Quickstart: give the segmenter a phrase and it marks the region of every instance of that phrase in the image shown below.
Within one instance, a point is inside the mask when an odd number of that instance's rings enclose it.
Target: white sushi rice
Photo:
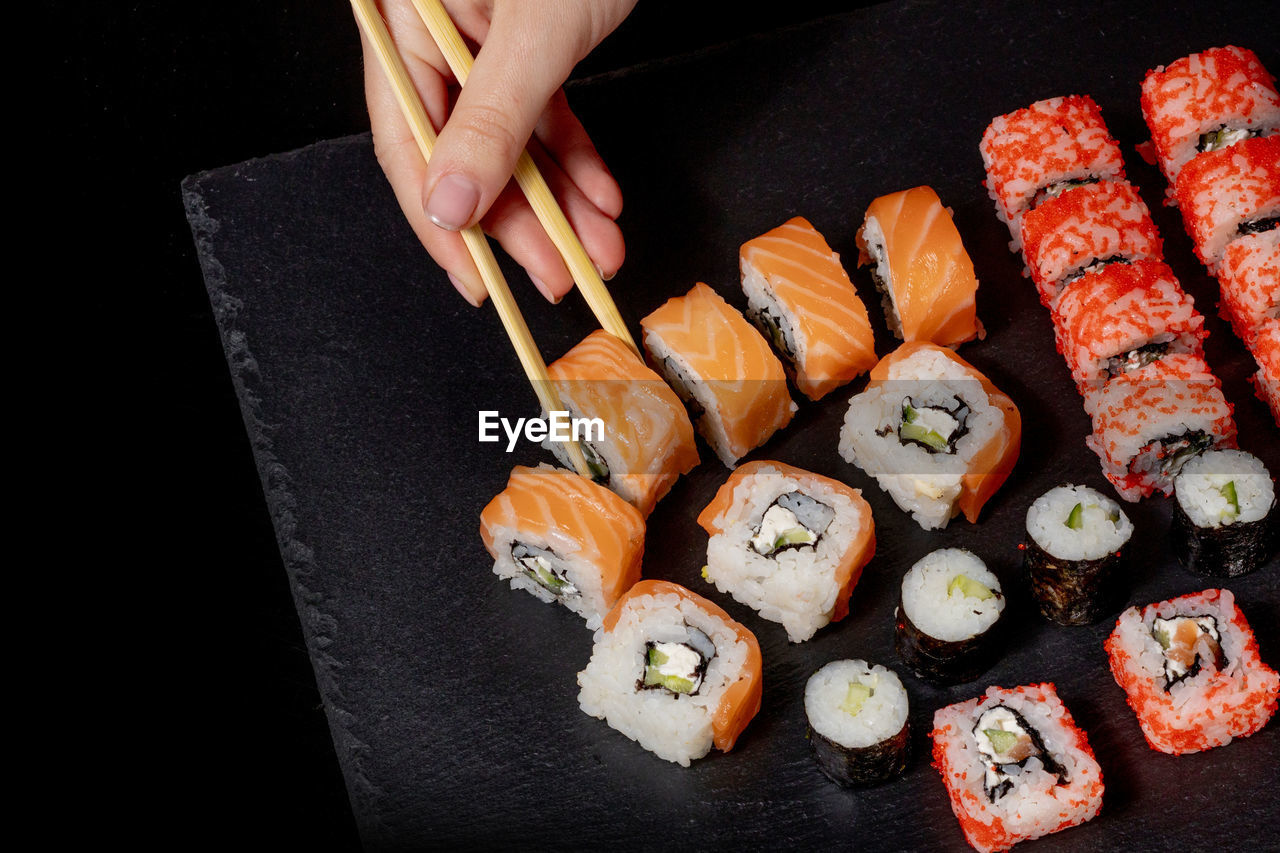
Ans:
[[[736,681],[748,657],[748,648],[730,625],[700,609],[696,604],[675,594],[642,595],[629,599],[612,631],[597,630],[591,660],[578,676],[580,708],[589,715],[604,720],[612,727],[661,758],[686,766],[709,753],[713,743],[713,718],[726,689]],[[687,626],[701,630],[716,647],[696,695],[675,695],[664,689],[637,689],[637,681],[643,679],[646,662],[646,642],[685,642],[688,636]]]
[[[695,373],[692,367],[682,354],[669,347],[660,336],[651,332],[645,332],[644,345],[651,355],[655,367],[674,389],[681,389],[692,397],[704,413],[693,422],[696,429],[708,443],[721,461],[729,468],[733,468],[740,455],[734,449],[727,433],[724,416],[711,384]],[[683,398],[681,391],[677,390],[677,394]],[[796,408],[792,402],[792,411]]]
[[[908,696],[898,676],[891,670],[859,660],[838,660],[826,664],[807,680],[804,699],[806,715],[813,730],[846,748],[864,748],[877,744],[898,734],[906,723],[908,715]],[[871,694],[863,701],[855,715],[840,707],[848,697],[850,684],[855,682],[871,688]]]
[[[988,824],[1000,818],[1004,832],[1016,836],[1015,840],[1036,838],[1093,817],[1101,807],[1101,770],[1094,756],[1078,747],[1076,731],[1068,721],[1069,715],[1057,695],[1041,685],[1008,690],[990,687],[983,697],[939,709],[934,716],[935,751],[941,730],[948,730],[940,737],[951,773],[948,788],[961,788],[968,809],[980,804],[981,810],[971,816]],[[1023,766],[1005,765],[1004,770],[1011,776],[1013,788],[991,803],[984,789],[986,763],[971,730],[986,710],[1001,704],[1018,712],[1039,735],[1046,751],[1065,771],[1062,785],[1058,777],[1046,771],[1039,757],[1028,758]]]
[[[741,281],[743,290],[748,300],[747,317],[760,328],[762,334],[779,353],[788,368],[807,363],[808,341],[800,331],[793,312],[777,299],[766,277],[744,259],[741,263]],[[780,350],[760,320],[762,310],[775,319],[791,349],[790,355]]]
[[[889,366],[888,380],[852,397],[840,434],[839,455],[874,477],[900,508],[907,512],[926,530],[944,528],[958,510],[956,504],[962,489],[962,476],[967,473],[970,460],[1002,427],[1002,413],[989,400],[979,381],[940,352],[921,350]],[[902,417],[902,402],[907,396],[920,405],[953,405],[957,396],[971,409],[967,421],[968,432],[957,440],[955,454],[931,453],[918,445],[900,443],[897,433]]]
[[[493,528],[493,541],[501,544],[493,569],[496,576],[509,581],[512,589],[524,590],[545,602],[558,602],[584,618],[589,629],[597,629],[609,608],[603,594],[600,568],[581,556],[581,543],[560,529],[551,529],[545,537],[537,537],[517,528],[498,525]],[[567,579],[578,591],[577,595],[558,596],[530,577],[519,562],[512,557],[512,546],[516,541],[537,549],[552,551],[558,557]]]
[[[763,618],[783,624],[792,643],[806,641],[830,621],[840,589],[835,572],[860,530],[871,522],[870,513],[843,494],[831,488],[804,487],[775,468],[762,468],[754,475],[743,479],[734,490],[732,504],[714,521],[724,532],[711,537],[708,544],[706,577],[721,591],[758,611]],[[777,551],[772,557],[760,554],[749,544],[767,509],[778,497],[796,490],[830,507],[836,514],[815,546]]]
[[[884,232],[876,216],[868,215],[863,226],[862,238],[870,256],[875,262],[876,282],[880,291],[887,324],[891,332],[900,340],[904,337],[899,313],[896,304],[895,286],[892,271],[885,246]]]
[[[1035,501],[1027,511],[1026,528],[1029,536],[1042,550],[1061,560],[1097,560],[1120,550],[1133,534],[1134,526],[1117,502],[1087,486],[1063,485],[1051,489]],[[1079,529],[1070,527],[1067,522],[1076,504],[1081,506]]]
[[[986,631],[997,621],[1005,606],[999,580],[976,555],[962,549],[949,548],[934,551],[915,563],[904,576],[901,587],[901,598],[906,617],[921,631],[933,638],[949,642],[957,642],[971,638]],[[961,589],[947,590],[953,580],[960,574],[998,593],[985,600],[965,595]]]
[[[1209,450],[1185,464],[1174,482],[1175,494],[1180,506],[1195,525],[1202,528],[1258,521],[1265,517],[1276,505],[1275,486],[1266,467],[1259,459],[1244,451],[1227,449],[1223,450]],[[1224,491],[1228,483],[1233,484],[1239,511],[1235,512]]]

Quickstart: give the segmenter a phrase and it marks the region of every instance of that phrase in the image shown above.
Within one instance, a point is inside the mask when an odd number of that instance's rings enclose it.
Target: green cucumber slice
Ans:
[[[1160,629],[1157,629],[1152,632],[1154,637],[1162,648],[1167,651],[1170,646],[1170,636],[1168,632]]]
[[[1231,510],[1225,514],[1233,517],[1239,514],[1240,508],[1237,492],[1234,481],[1230,481],[1218,489],[1223,496],[1231,505]]]
[[[991,589],[967,576],[962,574],[952,578],[947,587],[948,596],[957,591],[965,597],[986,600],[992,598],[994,594]]]
[[[776,538],[772,546],[772,550],[775,551],[784,546],[810,544],[815,542],[817,537],[811,532],[803,527],[789,529]]]
[[[913,440],[924,444],[936,450],[942,451],[948,449],[948,441],[938,433],[925,427],[917,425],[904,417],[904,421],[899,432],[901,440]],[[915,412],[909,408],[905,411]]]
[[[1083,526],[1083,504],[1077,503],[1070,512],[1064,525],[1075,530],[1080,530]]]
[[[674,693],[687,694],[693,690],[693,681],[674,675],[663,676],[655,669],[651,668],[646,670],[644,686],[660,686]]]
[[[996,755],[1005,754],[1017,744],[1019,737],[1018,733],[995,729],[983,729],[983,732],[988,738]]]
[[[912,407],[908,405],[903,405],[903,422],[908,424],[913,423],[917,417],[917,411]]]
[[[860,711],[863,705],[874,693],[874,689],[857,681],[849,684],[847,695],[839,707],[844,711],[852,716],[856,716]]]

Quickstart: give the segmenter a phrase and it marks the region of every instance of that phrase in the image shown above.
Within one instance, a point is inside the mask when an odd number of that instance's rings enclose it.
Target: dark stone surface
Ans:
[[[1276,430],[1246,382],[1252,360],[1214,312],[1215,285],[1197,264],[1174,211],[1159,207],[1164,183],[1132,150],[1144,136],[1137,98],[1145,70],[1207,46],[1234,42],[1257,49],[1269,68],[1280,68],[1275,21],[1260,24],[1244,4],[1091,7],[1069,12],[1011,3],[952,5],[922,2],[887,5],[575,86],[570,96],[624,188],[628,262],[610,287],[629,323],[703,279],[739,308],[736,246],[793,215],[806,215],[850,263],[860,214],[874,196],[926,182],[952,207],[980,278],[979,309],[989,337],[960,351],[1020,405],[1024,424],[1023,457],[980,521],[926,534],[834,449],[849,390],[801,407],[793,424],[750,458],[776,458],[859,486],[874,509],[880,550],[854,592],[850,618],[801,645],[699,579],[706,539],[693,520],[728,474],[704,446],[704,463],[675,487],[651,517],[644,573],[706,593],[756,632],[765,658],[764,708],[734,749],[683,768],[661,761],[577,708],[575,676],[590,655],[591,636],[574,616],[498,584],[476,533],[477,516],[515,464],[550,460],[527,443],[510,455],[475,440],[477,410],[530,415],[536,404],[494,315],[465,306],[416,244],[377,168],[367,136],[350,137],[196,176],[185,184],[187,209],[362,838],[369,849],[469,843],[719,847],[847,841],[867,850],[966,849],[937,774],[926,765],[932,710],[975,695],[986,685],[1052,680],[1096,750],[1108,785],[1103,813],[1088,825],[1039,841],[1037,849],[1158,848],[1176,831],[1180,846],[1210,842],[1228,821],[1240,846],[1269,844],[1280,755],[1275,728],[1220,750],[1177,758],[1150,752],[1108,671],[1101,645],[1109,622],[1071,629],[1039,619],[1018,577],[1023,513],[1034,498],[1064,479],[1110,490],[1083,440],[1089,428],[1034,292],[984,191],[977,142],[989,118],[1044,97],[1082,91],[1097,99],[1166,240],[1167,258],[1208,317],[1208,357],[1236,408],[1242,446],[1280,472]],[[935,689],[907,675],[915,758],[902,779],[872,790],[845,792],[821,776],[804,741],[803,681],[824,662],[854,656],[895,667],[892,613],[902,572],[927,551],[953,545],[979,553],[1010,592],[1008,653],[977,684]],[[1207,586],[1177,563],[1168,546],[1169,500],[1153,499],[1127,509],[1137,525],[1126,602],[1143,604]],[[541,302],[509,262],[505,268],[545,357],[554,359],[595,328],[589,310],[575,295],[556,308]],[[1264,660],[1280,661],[1275,564],[1229,584],[1255,628]],[[869,307],[877,304],[864,271],[853,278]],[[873,309],[880,353],[891,341]]]

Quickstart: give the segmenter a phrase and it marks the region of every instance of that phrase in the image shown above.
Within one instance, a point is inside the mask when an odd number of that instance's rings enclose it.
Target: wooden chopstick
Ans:
[[[555,199],[549,187],[526,149],[519,157],[514,174],[517,182],[551,240],[556,247],[589,306],[604,329],[628,345],[639,356],[639,351],[597,270]],[[472,55],[440,0],[411,0],[461,86],[465,86],[473,61]]]
[[[546,412],[564,411],[559,396],[548,375],[545,363],[517,306],[484,234],[477,225],[461,231],[462,236],[536,395]],[[391,84],[402,112],[414,136],[424,160],[429,160],[436,138],[435,132],[381,16],[372,0],[351,0],[357,21],[373,47],[378,60]],[[592,474],[578,442],[571,441],[566,443],[570,460],[579,474],[591,480]]]

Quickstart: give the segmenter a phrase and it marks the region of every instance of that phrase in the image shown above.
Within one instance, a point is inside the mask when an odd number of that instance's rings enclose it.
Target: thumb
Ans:
[[[590,15],[581,11],[585,4],[523,0],[518,3],[495,3],[493,19],[483,45],[454,108],[439,135],[424,179],[423,206],[428,216],[439,227],[454,231],[476,223],[488,210],[511,177],[516,162],[552,96],[592,45]]]

